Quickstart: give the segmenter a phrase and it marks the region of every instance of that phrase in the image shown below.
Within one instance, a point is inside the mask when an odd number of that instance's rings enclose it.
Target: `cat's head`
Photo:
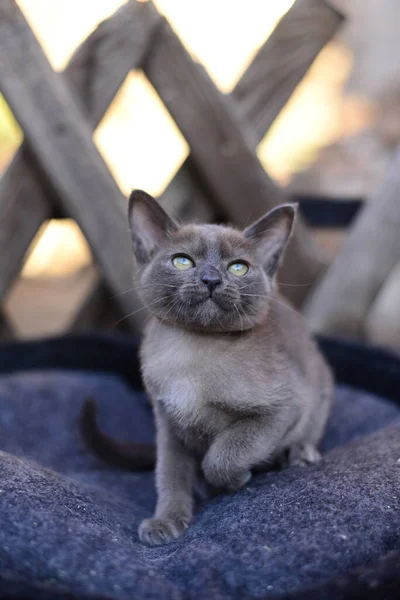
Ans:
[[[220,225],[190,225],[178,226],[151,196],[140,190],[132,191],[129,201],[129,219],[142,299],[152,314],[165,321],[191,329],[210,332],[240,331],[250,329],[262,321],[268,309],[268,298],[274,286],[274,277],[292,229],[297,205],[287,204],[276,207],[252,225],[242,231]]]

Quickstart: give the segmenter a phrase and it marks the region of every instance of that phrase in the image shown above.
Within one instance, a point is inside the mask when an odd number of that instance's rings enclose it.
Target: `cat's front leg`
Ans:
[[[182,445],[171,430],[167,417],[162,406],[157,403],[154,409],[157,429],[157,458],[156,473],[157,503],[154,517],[143,521],[139,528],[139,536],[142,542],[153,546],[165,544],[180,536],[185,530],[192,518],[193,506],[192,490],[196,465],[194,459]]]
[[[251,469],[261,463],[270,459],[282,434],[280,424],[275,419],[262,417],[254,417],[242,419],[226,429],[217,436],[209,448],[203,459],[202,467],[205,478],[215,488],[231,491],[237,490],[248,482],[251,476]]]

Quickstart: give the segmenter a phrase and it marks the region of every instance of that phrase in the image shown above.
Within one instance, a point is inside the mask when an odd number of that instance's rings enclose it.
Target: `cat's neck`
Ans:
[[[223,331],[211,328],[209,329],[202,327],[197,327],[193,325],[180,324],[170,321],[153,316],[147,327],[156,327],[165,329],[171,331],[175,331],[176,334],[186,334],[194,336],[198,336],[203,339],[208,337],[211,338],[218,338],[222,339],[229,338],[233,339],[246,337],[254,334],[254,331],[262,327],[262,323],[251,328],[236,329]]]

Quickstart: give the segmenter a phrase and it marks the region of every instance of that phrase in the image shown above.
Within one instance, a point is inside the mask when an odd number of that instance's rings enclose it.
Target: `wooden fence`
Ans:
[[[0,301],[22,268],[28,249],[40,226],[48,219],[68,216],[77,221],[89,243],[102,274],[69,326],[76,329],[89,317],[94,326],[116,301],[119,314],[131,314],[140,304],[132,287],[132,262],[126,215],[126,202],[92,140],[92,134],[131,69],[142,69],[156,90],[190,146],[190,155],[159,200],[167,210],[183,220],[199,214],[206,220],[218,218],[240,226],[287,198],[285,192],[274,183],[258,161],[255,150],[320,51],[340,26],[343,16],[326,0],[297,0],[256,55],[230,96],[221,95],[200,63],[194,62],[168,23],[157,11],[152,3],[131,0],[96,29],[77,50],[62,74],[55,73],[14,0],[2,0],[0,7],[0,87],[24,133],[24,141],[0,182]],[[293,283],[283,291],[298,307],[302,304],[309,289],[304,283],[309,284],[321,276],[326,266],[325,258],[310,236],[305,225],[299,223],[283,268],[282,280]],[[309,317],[326,323],[328,316],[320,316],[339,277],[331,269],[307,304]],[[143,317],[139,311],[128,320],[133,329],[140,329]],[[4,313],[0,318],[0,331],[13,335]]]
[[[92,134],[130,70],[143,69],[188,142],[191,154],[159,200],[166,208],[182,218],[199,211],[208,219],[218,217],[240,225],[285,199],[285,194],[267,175],[256,157],[255,149],[322,48],[341,24],[342,16],[327,3],[317,0],[298,0],[257,54],[230,97],[222,96],[200,64],[194,62],[167,22],[150,3],[129,2],[97,28],[76,51],[62,75],[53,72],[43,52],[14,0],[3,0],[0,9],[0,86],[24,133],[24,141],[0,182],[0,299],[20,271],[30,244],[42,223],[55,216],[69,216],[77,221],[89,243],[103,276],[96,284],[70,327],[79,326],[83,315],[98,315],[100,308],[114,296],[123,315],[132,312],[139,304],[134,292],[126,293],[132,282],[132,263],[125,213],[125,201],[92,140]],[[313,281],[325,266],[321,254],[307,233],[305,226],[299,225],[286,264],[287,276],[294,284]],[[293,286],[291,299],[300,304],[304,296],[304,288]],[[130,326],[140,328],[142,318],[133,315]],[[2,331],[8,326],[3,315]]]

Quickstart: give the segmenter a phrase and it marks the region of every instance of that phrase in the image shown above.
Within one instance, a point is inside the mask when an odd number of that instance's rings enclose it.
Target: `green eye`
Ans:
[[[232,273],[237,276],[242,276],[246,274],[248,272],[249,268],[246,264],[241,262],[231,264],[228,268],[228,270]]]
[[[177,256],[172,259],[172,263],[175,268],[182,271],[187,270],[194,267],[195,266],[193,261],[187,257],[185,256]]]

